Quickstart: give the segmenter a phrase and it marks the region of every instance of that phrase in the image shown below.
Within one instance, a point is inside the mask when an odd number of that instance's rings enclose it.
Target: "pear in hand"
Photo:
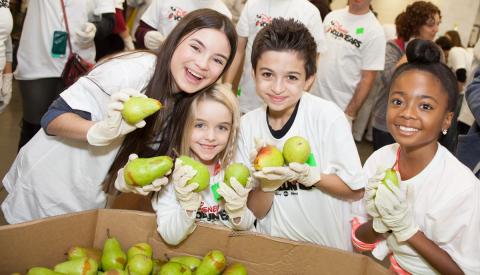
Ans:
[[[79,258],[71,260],[58,264],[54,267],[54,271],[65,274],[74,275],[93,275],[97,274],[98,268],[96,261],[90,258]]]
[[[122,112],[122,116],[125,121],[130,124],[134,125],[142,120],[147,117],[158,111],[163,105],[158,100],[150,98],[140,97],[132,97],[124,103]]]
[[[222,274],[223,275],[246,275],[248,274],[247,270],[244,265],[243,265],[239,263],[234,263],[226,268]]]
[[[193,190],[196,192],[200,192],[210,186],[210,174],[207,167],[201,163],[187,156],[180,156],[179,158],[183,163],[185,165],[191,166],[193,169],[197,171],[196,175],[186,183],[189,184],[196,182],[199,185],[197,189]]]
[[[103,270],[106,271],[113,269],[118,269],[123,270],[127,260],[125,252],[122,249],[120,244],[116,238],[111,237],[107,239],[104,243],[103,253],[101,260]]]
[[[167,172],[171,170],[173,166],[173,162],[171,158],[167,156],[157,156],[159,157],[145,158],[139,158],[132,160],[128,162],[124,169],[124,176],[126,183],[132,186],[143,186],[147,185],[151,183],[156,179],[164,176]]]
[[[258,151],[258,152],[256,157],[254,161],[254,166],[255,170],[259,171],[266,167],[280,167],[284,165],[284,159],[282,153],[279,149],[272,145],[268,145],[263,147]]]
[[[287,164],[288,163],[294,162],[303,164],[308,160],[311,151],[309,143],[305,138],[298,136],[293,136],[288,139],[284,144],[283,149],[283,156]]]
[[[250,172],[248,168],[244,165],[240,163],[233,163],[228,166],[225,171],[224,181],[227,185],[231,187],[230,179],[233,177],[241,184],[246,187],[246,185],[250,176]]]
[[[202,261],[199,259],[195,257],[191,256],[177,256],[170,259],[170,262],[175,262],[188,266],[192,272],[196,270],[201,263]]]
[[[224,255],[221,251],[217,250],[213,250],[209,252],[208,252],[203,259],[201,264],[198,267],[195,274],[198,275],[216,275],[221,273],[225,267],[226,265],[226,259]]]
[[[27,273],[27,275],[63,275],[63,273],[59,273],[47,268],[41,267],[34,267],[30,269],[29,269]]]
[[[399,186],[398,178],[397,175],[396,170],[392,169],[393,168],[389,168],[387,169],[386,169],[384,178],[383,178],[382,182],[390,191],[390,188],[387,183],[388,182],[389,182],[397,186]]]
[[[163,265],[162,265],[158,274],[159,275],[192,275],[192,273],[188,266],[175,262],[168,262]]]

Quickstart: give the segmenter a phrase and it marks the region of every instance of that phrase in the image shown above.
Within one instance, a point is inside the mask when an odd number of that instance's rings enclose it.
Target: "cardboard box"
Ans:
[[[154,214],[144,212],[125,210],[111,210],[103,209],[59,216],[16,225],[0,226],[0,275],[18,272],[25,274],[27,269],[34,266],[41,266],[52,267],[56,264],[65,260],[65,252],[74,245],[102,248],[104,241],[107,237],[107,231],[118,239],[125,250],[133,244],[146,241],[150,243],[154,250],[154,256],[161,259],[178,255],[191,255],[202,256],[212,249],[221,249],[227,257],[229,263],[238,262],[245,264],[250,274],[330,274],[339,275],[343,274],[354,275],[366,274],[371,275],[391,274],[389,271],[366,256],[310,244],[269,237],[250,232],[235,232],[222,227],[199,224],[195,231],[186,240],[176,247],[170,246],[163,242],[156,230],[156,219]]]

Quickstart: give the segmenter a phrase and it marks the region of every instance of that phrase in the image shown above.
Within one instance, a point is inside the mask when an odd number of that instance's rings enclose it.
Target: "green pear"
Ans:
[[[135,275],[149,275],[151,272],[153,268],[153,263],[151,257],[143,254],[137,254],[130,258],[129,259],[126,268],[126,272],[127,270],[128,274]]]
[[[254,168],[258,171],[266,167],[280,167],[284,165],[284,159],[282,153],[279,149],[272,145],[269,145],[262,147],[258,152],[256,157],[254,161]]]
[[[102,252],[100,249],[84,247],[76,246],[70,248],[67,254],[69,260],[70,260],[87,257],[92,259],[96,261],[99,268],[99,269],[102,267],[100,267]]]
[[[189,184],[196,182],[199,185],[197,189],[193,190],[196,192],[200,192],[209,187],[210,183],[210,174],[207,167],[201,163],[187,156],[180,156],[179,158],[183,163],[184,165],[188,165],[192,167],[193,169],[197,171],[196,175],[186,183]]]
[[[244,165],[240,163],[233,163],[228,166],[225,171],[224,181],[227,185],[231,187],[230,179],[233,177],[241,184],[244,186],[246,186],[248,179],[250,176],[250,172],[248,168]]]
[[[198,267],[195,274],[198,275],[216,275],[221,273],[225,267],[226,265],[226,259],[224,255],[221,251],[217,250],[213,250],[209,252],[208,252],[203,259],[202,262]]]
[[[157,275],[159,272],[161,268],[166,262],[158,259],[152,259],[153,263],[152,273],[150,274],[154,275]]]
[[[247,270],[245,266],[239,263],[234,263],[226,268],[223,272],[222,275],[246,275],[248,274]]]
[[[112,269],[118,269],[123,270],[127,261],[127,258],[125,253],[122,249],[120,244],[116,238],[111,237],[107,239],[104,243],[103,253],[101,260],[102,265],[104,272]]]
[[[164,176],[168,171],[172,169],[173,165],[172,159],[168,156],[157,156],[159,157],[145,158],[139,158],[132,160],[128,162],[124,169],[124,177],[127,184],[134,186],[144,186],[152,183],[156,179]]]
[[[178,256],[170,259],[170,262],[176,262],[182,264],[183,264],[189,267],[191,271],[195,271],[202,261],[199,259],[195,257],[191,256]]]
[[[122,270],[118,269],[111,269],[111,270],[104,272],[103,275],[129,275],[127,271]],[[99,273],[96,275],[100,275],[100,271]]]
[[[56,272],[48,268],[42,267],[33,267],[28,270],[27,275],[63,275],[63,273]]]
[[[90,258],[80,258],[71,260],[58,264],[54,267],[54,271],[57,272],[66,274],[71,275],[96,275],[98,270],[98,266],[96,261]]]
[[[137,243],[128,249],[127,254],[127,259],[129,260],[134,256],[139,254],[144,255],[150,258],[152,257],[153,251],[151,246],[147,243]]]
[[[309,143],[305,138],[298,136],[293,136],[288,139],[284,144],[283,149],[283,156],[287,164],[293,162],[299,163],[305,163],[308,159],[310,155],[311,149]]]
[[[387,169],[386,169],[384,178],[383,178],[382,182],[390,191],[390,188],[387,183],[388,182],[389,182],[397,186],[399,186],[398,178],[397,175],[396,170],[392,169],[393,168],[389,168]]]
[[[132,97],[123,104],[123,110],[121,111],[123,119],[128,123],[133,125],[139,122],[145,118],[153,114],[159,110],[163,106],[158,100],[150,98],[138,97]]]
[[[188,266],[175,262],[168,262],[161,266],[159,273],[157,274],[160,275],[192,275],[192,273]]]

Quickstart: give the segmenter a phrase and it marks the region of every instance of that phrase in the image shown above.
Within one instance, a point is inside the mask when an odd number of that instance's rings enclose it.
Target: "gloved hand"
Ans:
[[[367,212],[373,219],[373,228],[376,232],[381,233],[385,233],[389,230],[380,218],[380,215],[375,204],[375,198],[378,187],[381,182],[385,176],[385,169],[378,169],[377,173],[373,177],[369,179],[365,188],[364,196],[364,200],[365,206]]]
[[[93,23],[87,22],[82,25],[81,30],[77,31],[76,34],[76,40],[78,43],[79,47],[84,49],[86,48],[90,48],[94,43],[93,41],[97,30],[95,25]]]
[[[318,167],[312,167],[306,164],[304,164],[292,162],[293,163],[289,163],[289,168],[296,173],[295,180],[306,187],[308,187],[312,186],[321,180],[321,175],[320,171]]]
[[[235,177],[231,177],[230,182],[232,187],[230,187],[226,184],[224,182],[220,182],[219,187],[216,191],[225,199],[225,209],[231,220],[242,217],[247,206],[246,206],[249,193],[254,185],[250,176],[245,187],[238,182]]]
[[[135,47],[131,36],[129,35],[127,36],[123,38],[122,37],[124,44],[124,50],[127,51],[131,50],[135,50]]]
[[[8,105],[11,100],[12,94],[12,82],[13,74],[11,73],[5,73],[7,74],[0,75],[2,78],[0,89],[0,102],[1,100],[0,107],[0,111],[2,111]]]
[[[174,185],[177,200],[185,211],[197,211],[201,203],[202,199],[201,194],[192,191],[199,187],[198,183],[192,183],[187,185],[187,181],[191,179],[195,176],[197,172],[192,167],[188,165],[184,165],[180,159],[177,159],[175,163],[175,168],[172,175],[172,181]]]
[[[144,39],[144,44],[147,49],[154,50],[158,50],[165,39],[165,38],[160,32],[156,31],[149,31],[145,34]]]
[[[124,176],[124,168],[119,169],[114,185],[116,189],[124,193],[133,193],[138,194],[144,196],[148,195],[151,192],[156,192],[160,191],[162,187],[168,183],[169,181],[167,177],[171,171],[168,171],[163,177],[155,179],[151,184],[142,187],[138,187],[132,186],[126,183]],[[129,161],[131,161],[138,158],[138,155],[134,154],[129,154]]]
[[[258,179],[260,181],[260,185],[261,189],[265,192],[271,192],[276,190],[283,184],[288,181],[296,180],[298,174],[294,171],[287,167],[266,167],[261,170],[253,173],[254,178]]]
[[[419,229],[419,228],[414,219],[413,211],[409,206],[407,200],[407,184],[402,184],[399,180],[400,186],[398,187],[390,182],[387,183],[390,190],[383,184],[379,184],[375,198],[375,203],[383,223],[390,229],[391,229],[398,242],[404,242],[411,238]]]
[[[110,96],[110,102],[108,106],[107,117],[93,125],[87,132],[87,140],[89,144],[96,146],[104,146],[109,144],[117,138],[125,135],[137,129],[145,126],[146,122],[143,120],[134,125],[129,124],[123,120],[121,112],[124,102],[128,100],[131,97],[147,97],[135,90],[126,88]]]

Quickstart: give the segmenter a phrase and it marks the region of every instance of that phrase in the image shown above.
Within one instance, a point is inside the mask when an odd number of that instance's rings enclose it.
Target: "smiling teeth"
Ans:
[[[197,74],[194,72],[190,70],[188,70],[191,74],[197,78],[202,79],[203,77],[201,75]]]
[[[399,126],[400,130],[408,132],[418,132],[418,129],[414,128],[407,127],[403,126]]]

